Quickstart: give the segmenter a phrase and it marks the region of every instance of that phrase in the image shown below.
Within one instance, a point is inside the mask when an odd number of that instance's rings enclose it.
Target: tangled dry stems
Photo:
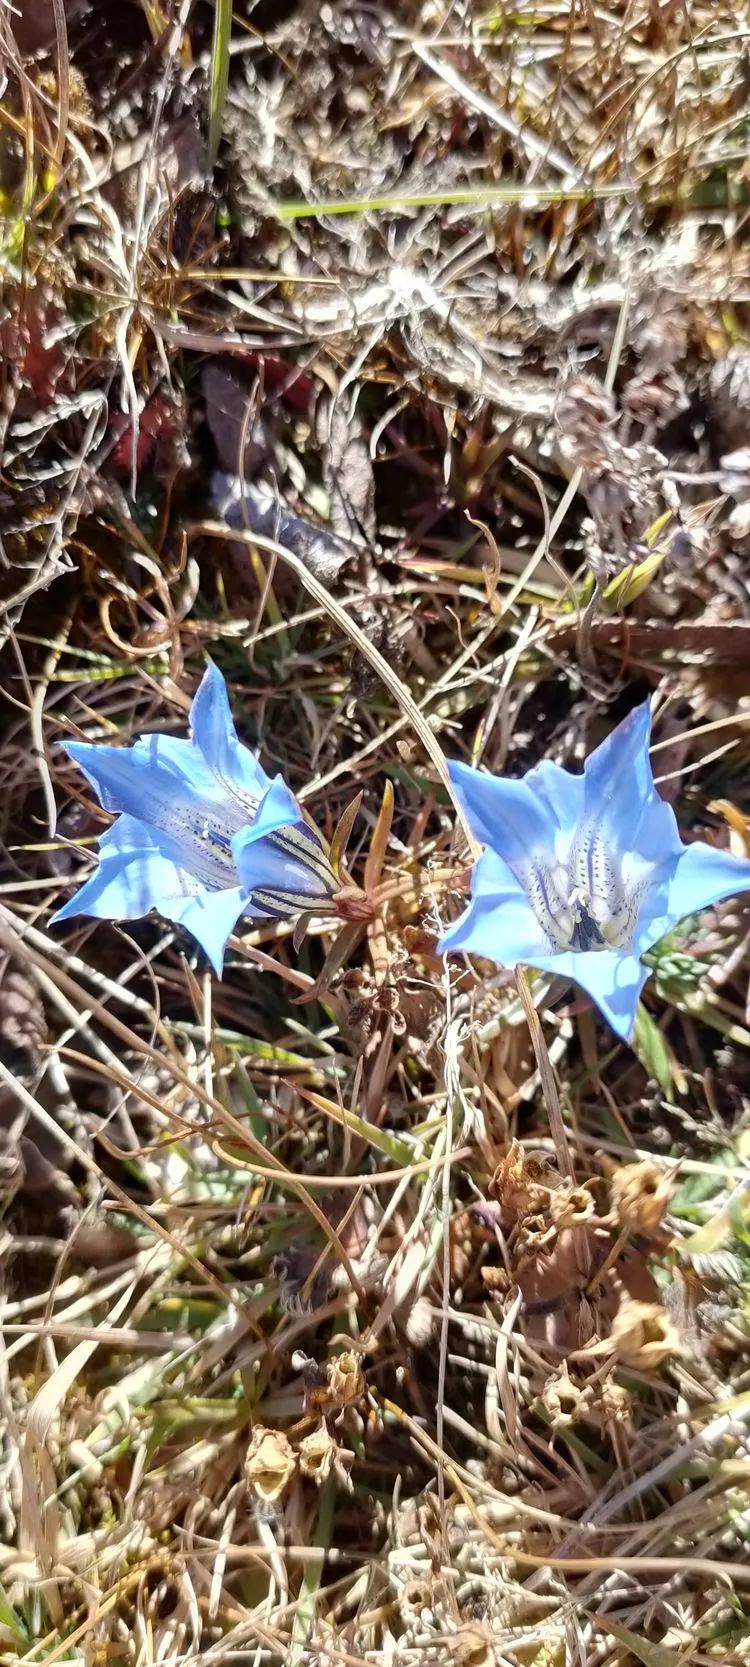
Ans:
[[[465,853],[444,789],[444,752],[516,773],[544,754],[575,762],[637,694],[658,694],[659,774],[685,825],[747,841],[747,458],[748,406],[744,12],[670,4],[361,10],[302,5],[269,22],[238,5],[220,174],[205,181],[206,18],[177,7],[136,7],[127,25],[70,8],[70,49],[35,62],[9,14],[4,137],[3,784],[2,1043],[4,1355],[0,1635],[11,1661],[86,1660],[454,1663],[738,1659],[746,1646],[747,1424],[747,925],[738,906],[692,924],[661,952],[635,1054],[616,1045],[587,1010],[536,989],[546,1042],[536,1058],[521,994],[498,968],[440,965],[434,937],[464,895]],[[288,778],[329,834],[361,792],[346,861],[373,901],[371,917],[339,925],[241,927],[222,983],[209,978],[188,940],[161,923],[46,933],[45,919],[84,866],[101,820],[55,742],[71,733],[124,742],[145,729],[180,730],[207,650],[228,675],[241,732]],[[565,1121],[569,1174],[552,1144],[539,1065]]]

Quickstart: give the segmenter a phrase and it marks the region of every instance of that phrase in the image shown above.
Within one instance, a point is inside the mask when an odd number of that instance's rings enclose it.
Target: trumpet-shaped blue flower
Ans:
[[[640,994],[649,973],[639,958],[682,918],[750,887],[750,864],[701,842],[683,845],[672,808],[656,793],[649,758],[651,716],[648,702],[633,711],[588,758],[578,776],[546,760],[518,780],[497,779],[458,762],[449,763],[450,778],[475,838],[486,848],[473,867],[471,903],[438,944],[442,952],[467,951],[510,967],[523,964],[572,979],[591,996],[618,1035],[627,1040],[632,1034]]]
[[[217,972],[221,971],[227,939],[241,914],[269,918],[328,907],[338,887],[322,842],[281,777],[270,780],[252,753],[239,741],[231,715],[225,682],[217,668],[210,664],[196,693],[190,713],[191,739],[180,739],[158,733],[145,735],[128,748],[70,742],[64,747],[92,784],[105,810],[120,814],[99,840],[99,866],[76,894],[52,917],[56,922],[80,914],[116,920],[136,919],[154,910],[186,928],[198,940]]]

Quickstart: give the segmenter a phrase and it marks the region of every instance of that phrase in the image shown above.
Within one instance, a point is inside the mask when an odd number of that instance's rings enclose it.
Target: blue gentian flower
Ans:
[[[750,888],[750,864],[701,842],[683,845],[672,809],[656,792],[649,757],[651,714],[648,702],[634,710],[586,760],[582,774],[576,775],[545,760],[519,780],[497,779],[461,763],[449,762],[450,779],[476,840],[487,847],[474,865],[470,905],[439,942],[440,952],[467,951],[509,966],[526,965],[573,980],[591,996],[617,1034],[627,1041],[633,1032],[639,995],[650,972],[639,958],[686,916]]]
[[[92,784],[104,808],[119,815],[99,840],[99,866],[76,894],[52,917],[56,922],[80,914],[116,920],[138,919],[153,910],[184,927],[197,939],[217,972],[221,972],[227,939],[241,914],[264,918],[329,908],[338,887],[322,841],[280,775],[271,780],[236,735],[223,676],[210,664],[196,693],[190,713],[191,739],[180,739],[158,733],[145,735],[127,749],[68,741],[64,747]]]

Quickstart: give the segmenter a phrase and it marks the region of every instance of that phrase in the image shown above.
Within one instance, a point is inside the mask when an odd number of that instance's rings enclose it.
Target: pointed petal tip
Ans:
[[[644,701],[633,707],[627,715],[617,723],[601,743],[590,752],[584,762],[584,774],[592,767],[595,769],[605,763],[611,768],[625,755],[649,744],[653,718],[651,697],[647,697]]]
[[[80,912],[77,899],[78,895],[77,893],[64,904],[59,907],[50,917],[48,923],[49,927],[57,925],[73,917]]]
[[[226,690],[226,681],[222,673],[216,663],[210,656],[205,655],[205,670],[201,681],[213,686],[218,689]]]
[[[697,914],[730,898],[750,892],[750,860],[741,858],[697,839],[690,844],[682,846],[665,879],[654,911],[643,912],[643,928],[637,932],[638,952],[642,953],[688,916]]]
[[[203,705],[219,701],[229,714],[228,692],[225,678],[214,661],[206,657],[205,668],[192,700],[190,711],[191,723],[196,707],[199,716]]]
[[[226,951],[226,943],[221,947],[201,945],[208,961],[214,973],[220,981],[223,978],[223,974]]]
[[[463,940],[465,936],[465,926],[472,911],[470,905],[442,934],[439,938],[436,945],[436,953],[443,956],[448,954],[464,952]]]
[[[609,1011],[604,1015],[608,1024],[616,1036],[623,1042],[627,1044],[631,1043],[634,1035],[639,997],[637,998],[631,1014],[619,1014]]]
[[[59,748],[80,767],[85,767],[86,760],[99,753],[102,745],[107,745],[107,743],[90,743],[72,740],[61,740],[58,744]]]
[[[634,954],[628,952],[591,950],[586,951],[568,950],[550,956],[530,958],[528,964],[549,973],[561,975],[575,983],[592,1001],[620,1040],[629,1042],[632,1037],[640,995],[650,973]]]

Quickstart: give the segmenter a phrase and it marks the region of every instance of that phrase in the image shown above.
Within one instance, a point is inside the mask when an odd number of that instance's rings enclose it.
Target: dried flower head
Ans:
[[[647,429],[659,428],[674,419],[689,403],[684,380],[672,367],[664,367],[657,370],[646,369],[640,371],[630,378],[623,392],[622,403],[628,414]]]
[[[303,1474],[315,1481],[317,1485],[322,1485],[331,1474],[337,1451],[337,1445],[324,1423],[323,1423],[300,1443],[299,1458],[300,1469]]]
[[[688,335],[686,319],[683,311],[660,293],[656,294],[656,310],[649,313],[638,324],[633,337],[633,346],[639,360],[651,370],[675,365],[685,357],[688,347]]]
[[[344,1408],[359,1401],[364,1393],[365,1381],[358,1355],[353,1350],[347,1350],[338,1355],[327,1366],[327,1383],[329,1398],[336,1407]]]
[[[550,1195],[550,1185],[544,1183],[548,1172],[532,1157],[527,1156],[520,1142],[514,1139],[493,1174],[489,1189],[492,1196],[500,1206],[507,1225],[532,1213],[542,1212],[548,1203]]]
[[[542,1395],[542,1401],[553,1428],[570,1425],[585,1417],[592,1400],[592,1391],[589,1385],[578,1385],[571,1379],[566,1364],[562,1369],[547,1380]]]
[[[418,1297],[412,1303],[404,1315],[404,1327],[408,1341],[416,1348],[421,1349],[427,1347],[433,1335],[435,1328],[435,1316],[431,1302],[428,1297]]]
[[[461,1626],[455,1637],[451,1653],[457,1667],[492,1667],[497,1658],[495,1653],[491,1632],[482,1630],[478,1625]]]
[[[662,454],[644,443],[631,446],[611,445],[606,459],[589,474],[586,484],[586,497],[600,540],[610,552],[610,558],[622,562],[644,557],[649,552],[644,538],[663,507],[662,482],[667,460]]]
[[[595,1200],[586,1186],[567,1185],[550,1194],[549,1207],[550,1218],[556,1227],[578,1225],[592,1218],[595,1212]]]
[[[634,1233],[654,1234],[660,1227],[669,1202],[672,1184],[670,1177],[666,1176],[651,1161],[645,1160],[619,1167],[611,1179],[611,1196],[613,1213],[620,1227]]]
[[[274,1503],[283,1493],[297,1468],[297,1458],[285,1434],[258,1424],[254,1430],[245,1462],[245,1476],[248,1483],[259,1499],[266,1503]]]
[[[726,526],[727,535],[732,549],[739,555],[746,557],[750,552],[750,502],[737,503],[728,516]]]
[[[501,1266],[490,1264],[481,1266],[480,1273],[482,1281],[489,1291],[505,1293],[509,1288],[511,1282],[508,1270]]]
[[[349,1474],[355,1455],[350,1449],[343,1448],[334,1440],[325,1424],[321,1423],[319,1427],[303,1440],[299,1448],[299,1460],[301,1472],[320,1486],[332,1476],[342,1486],[351,1487]]]
[[[708,408],[714,432],[723,451],[730,452],[746,445],[748,418],[750,407],[750,349],[743,345],[730,350],[712,365],[709,375],[707,394]]]
[[[750,448],[745,446],[721,457],[720,464],[719,484],[722,492],[732,497],[739,503],[743,503],[750,499]]]
[[[622,1364],[639,1370],[654,1371],[682,1350],[678,1332],[659,1303],[642,1301],[626,1296],[622,1300],[614,1319],[609,1343]]]
[[[598,1386],[596,1394],[592,1401],[590,1411],[591,1420],[605,1429],[610,1423],[618,1426],[627,1434],[632,1426],[633,1398],[629,1390],[619,1382],[609,1373]]]
[[[519,1224],[515,1241],[515,1250],[519,1266],[526,1262],[531,1258],[535,1259],[544,1253],[548,1254],[551,1246],[557,1238],[557,1229],[546,1213],[526,1216]]]

